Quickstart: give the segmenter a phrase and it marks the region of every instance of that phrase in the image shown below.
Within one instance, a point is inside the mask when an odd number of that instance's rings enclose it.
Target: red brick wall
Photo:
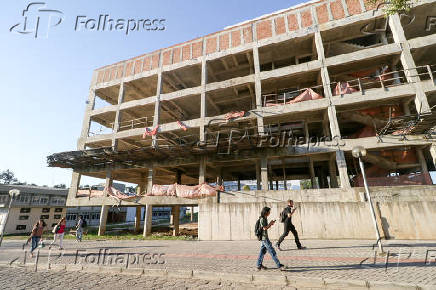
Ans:
[[[243,29],[244,43],[249,43],[253,42],[253,38],[252,27],[250,26],[246,26],[248,27],[244,27]]]
[[[163,65],[167,65],[171,64],[171,56],[172,50],[167,51],[163,52],[163,56],[162,54],[163,60]]]
[[[227,33],[225,34],[223,34],[219,36],[219,45],[220,51],[221,51],[225,50],[229,48],[229,34]]]
[[[149,71],[150,69],[151,62],[151,58],[152,57],[148,56],[144,58],[143,67],[143,71]]]
[[[312,14],[310,10],[309,9],[302,12],[301,13],[301,23],[303,27],[308,27],[312,25],[313,23],[312,18]]]
[[[256,29],[257,40],[260,40],[271,37],[272,35],[271,19],[267,19],[257,24]]]
[[[217,51],[217,37],[215,36],[211,38],[208,38],[206,41],[206,54],[209,54]]]
[[[158,55],[157,53],[153,55],[152,58],[152,69],[155,69],[159,67],[159,53]]]
[[[235,31],[232,31],[231,36],[232,40],[230,41],[232,42],[231,45],[232,47],[236,47],[240,45],[241,45],[241,34],[239,29]]]
[[[256,24],[256,36],[259,41],[273,36],[273,28],[277,35],[286,33],[286,25],[285,16],[287,19],[289,31],[295,31],[300,29],[297,19],[297,14],[300,13],[302,28],[313,26],[313,18],[310,6],[315,6],[317,21],[320,25],[329,21],[328,5],[328,1],[319,1],[319,2],[302,7],[287,12],[280,15],[275,15],[259,20]],[[159,64],[159,54],[156,52],[150,54],[126,61],[109,67],[105,67],[98,70],[97,83],[122,78],[120,77],[139,73],[142,65],[144,71],[158,68]],[[225,31],[219,32],[220,34],[211,35],[206,38],[206,54],[211,54],[218,50],[222,51],[233,47],[237,47],[245,43],[249,43],[253,42],[253,38],[252,23],[242,26],[234,27],[232,31]],[[203,39],[197,39],[175,46],[162,54],[163,65],[167,65],[201,57],[203,53]],[[345,12],[341,0],[334,0],[330,4],[330,9],[334,20],[345,18]],[[353,15],[363,13],[359,0],[346,0],[348,14]],[[367,0],[364,0],[366,10],[371,10],[377,6],[369,4]],[[124,64],[127,63],[126,72],[123,72]],[[191,44],[192,46],[192,58],[191,55]],[[218,46],[218,36],[219,38],[219,49]]]
[[[295,14],[290,14],[286,17],[288,17],[288,27],[290,31],[294,31],[299,29],[299,27],[297,17]]]
[[[340,0],[335,1],[337,2],[331,2],[330,6],[333,17],[335,20],[344,18],[345,16],[344,10],[342,4]]]
[[[279,17],[275,19],[275,31],[277,35],[286,33],[285,21],[284,17]]]
[[[200,42],[193,43],[192,48],[192,58],[194,59],[202,56],[203,52],[203,41],[198,41]]]
[[[324,4],[317,7],[316,8],[316,12],[319,25],[320,24],[325,23],[329,21],[328,10],[327,11],[327,6],[328,5]]]
[[[346,0],[346,2],[349,14],[352,15],[360,14],[362,12],[359,0]]]

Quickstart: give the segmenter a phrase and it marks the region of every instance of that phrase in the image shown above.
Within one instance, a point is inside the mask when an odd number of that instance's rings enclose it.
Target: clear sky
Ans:
[[[55,0],[39,1],[47,4],[46,8],[58,10],[63,13],[63,21],[57,26],[49,30],[48,37],[44,34],[36,39],[30,34],[21,34],[8,31],[12,26],[23,21],[22,12],[33,1],[8,0],[3,2],[0,17],[0,83],[1,87],[0,100],[0,123],[2,127],[0,138],[0,170],[11,169],[20,181],[50,186],[61,183],[70,185],[71,177],[71,170],[47,167],[46,156],[54,153],[76,149],[77,139],[80,133],[87,96],[93,70],[99,67],[212,33],[231,25],[304,2],[300,0],[287,1],[283,0],[265,1],[235,0],[208,1],[200,0],[167,0],[151,1],[127,0],[123,1],[105,0],[86,1],[82,0]],[[98,19],[100,14],[108,14],[114,19],[124,18],[131,19],[164,18],[166,27],[165,31],[139,31],[127,35],[118,31],[107,32],[85,31],[74,31],[77,15]],[[53,18],[51,23],[55,24],[57,18]],[[46,23],[41,22],[40,27],[45,27]]]

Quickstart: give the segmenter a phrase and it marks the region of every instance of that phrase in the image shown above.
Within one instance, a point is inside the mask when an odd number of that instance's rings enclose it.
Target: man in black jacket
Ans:
[[[284,225],[284,231],[282,235],[276,244],[276,247],[280,250],[281,250],[280,245],[288,234],[290,233],[288,232],[292,232],[295,238],[295,242],[297,246],[298,249],[306,249],[301,244],[299,240],[298,234],[296,230],[294,225],[292,223],[292,216],[296,210],[297,209],[292,207],[294,206],[293,200],[288,200],[288,205],[283,211],[284,216],[285,214]]]

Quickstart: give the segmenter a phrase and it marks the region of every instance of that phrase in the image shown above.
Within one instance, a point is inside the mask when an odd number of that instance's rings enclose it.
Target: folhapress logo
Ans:
[[[14,25],[10,28],[10,32],[13,32],[21,34],[33,35],[34,38],[45,37],[47,38],[49,33],[50,29],[59,25],[63,20],[63,13],[58,10],[48,9],[46,3],[42,2],[32,2],[23,10],[22,15],[22,21]]]

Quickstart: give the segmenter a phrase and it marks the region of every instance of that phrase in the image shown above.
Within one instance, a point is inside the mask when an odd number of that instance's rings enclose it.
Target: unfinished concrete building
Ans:
[[[332,203],[351,207],[346,213],[338,209],[329,216],[320,216],[316,224],[303,225],[307,230],[302,237],[333,237],[366,238],[373,236],[369,217],[359,209],[365,206],[360,195],[363,186],[361,174],[350,152],[355,145],[362,145],[369,151],[365,161],[369,183],[375,193],[402,196],[412,195],[420,202],[431,202],[419,198],[420,191],[430,197],[436,195],[429,172],[435,169],[436,150],[431,138],[431,128],[435,125],[431,110],[436,104],[436,27],[428,18],[436,14],[436,2],[431,0],[421,1],[406,15],[385,17],[382,11],[362,0],[327,0],[303,4],[227,28],[219,32],[98,69],[94,72],[77,151],[57,154],[49,157],[49,165],[74,169],[67,206],[102,206],[100,233],[104,232],[108,207],[114,203],[113,196],[77,196],[81,175],[106,179],[108,188],[114,180],[138,184],[140,194],[134,199],[119,199],[119,206],[147,207],[144,235],[151,233],[151,210],[153,206],[172,206],[174,214],[174,234],[178,233],[178,211],[180,206],[199,206],[199,239],[253,239],[252,225],[262,205],[272,203],[274,214],[289,197],[302,204],[301,220],[310,219],[308,207],[313,206],[311,214],[325,214],[325,207],[331,208]],[[154,185],[194,185],[206,183],[220,184],[229,181],[257,180],[257,191],[219,192],[219,196],[202,199],[192,199],[173,196],[149,196]],[[330,231],[318,223],[333,221],[340,227],[361,227],[359,233]],[[395,237],[434,238],[435,229],[427,228],[418,233],[400,232]],[[309,188],[300,191],[286,190],[289,180],[311,180],[305,183]],[[391,226],[402,222],[393,214],[387,218]],[[434,205],[425,215],[423,219],[435,219]],[[381,223],[384,214],[382,205],[377,216]],[[415,215],[411,209],[403,212],[403,216]],[[107,105],[96,107],[103,99]],[[235,222],[238,228],[229,229]],[[346,224],[355,219],[355,225]]]

